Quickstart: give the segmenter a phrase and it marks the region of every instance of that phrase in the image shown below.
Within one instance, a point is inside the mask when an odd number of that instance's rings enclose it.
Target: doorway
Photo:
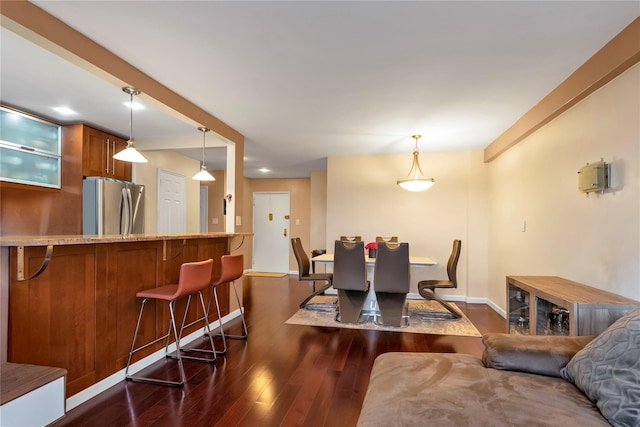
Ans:
[[[252,270],[262,272],[273,272],[286,273],[290,271],[289,265],[290,229],[290,194],[286,192],[253,192],[253,263]]]
[[[182,175],[176,174],[162,169],[158,169],[158,201],[157,224],[157,231],[159,234],[170,233],[182,233],[186,232],[186,177]]]

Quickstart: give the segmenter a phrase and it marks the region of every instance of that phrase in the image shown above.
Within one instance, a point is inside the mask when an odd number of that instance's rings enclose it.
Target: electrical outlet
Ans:
[[[216,217],[214,217],[211,219],[212,225],[217,225],[218,223],[218,218]]]
[[[521,232],[526,232],[526,220],[522,220],[521,228]]]

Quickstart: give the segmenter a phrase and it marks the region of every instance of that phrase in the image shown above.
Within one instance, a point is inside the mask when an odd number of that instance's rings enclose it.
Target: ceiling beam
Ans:
[[[600,88],[640,61],[640,16],[631,23],[559,85],[489,145],[484,150],[484,163],[490,162],[509,149]]]

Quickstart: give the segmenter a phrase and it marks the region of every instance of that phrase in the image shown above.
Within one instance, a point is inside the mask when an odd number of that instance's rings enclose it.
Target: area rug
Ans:
[[[300,309],[284,323],[299,325],[342,328],[387,331],[427,334],[481,337],[480,333],[468,318],[453,304],[457,311],[462,314],[462,318],[451,320],[424,320],[419,317],[418,312],[428,310],[446,313],[446,310],[436,302],[424,300],[407,300],[409,316],[409,325],[405,327],[378,326],[370,320],[362,324],[348,324],[337,322],[335,318],[335,310],[315,310]],[[317,296],[311,300],[311,303],[329,304],[336,300],[336,296]]]
[[[287,276],[287,273],[283,273],[263,272],[249,272],[244,274],[244,276],[249,277],[268,277],[279,278]]]

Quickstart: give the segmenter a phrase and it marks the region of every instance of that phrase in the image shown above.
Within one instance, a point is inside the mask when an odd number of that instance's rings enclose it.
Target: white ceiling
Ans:
[[[412,152],[414,133],[421,133],[420,152],[483,149],[640,14],[639,1],[425,1],[421,2],[315,1],[282,2],[268,1],[33,1],[37,5],[245,135],[245,177],[305,177],[312,170],[325,170],[327,156]],[[71,73],[64,65],[31,50],[10,49],[14,41],[2,30],[1,100],[59,120],[49,109],[53,103],[66,100],[71,108],[82,108],[82,119],[128,136],[128,113],[125,107],[113,107],[106,100],[127,101],[127,94],[84,72]],[[138,138],[194,135],[200,145],[203,137],[192,127],[152,107],[134,114],[134,135]],[[199,159],[202,150],[184,151]],[[267,174],[256,172],[261,166],[273,170]],[[207,155],[209,169],[215,161]]]

